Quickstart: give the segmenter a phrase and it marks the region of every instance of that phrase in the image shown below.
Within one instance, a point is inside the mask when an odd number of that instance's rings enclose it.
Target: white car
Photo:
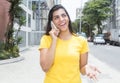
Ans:
[[[95,37],[93,41],[93,42],[95,45],[98,44],[106,44],[106,43],[103,37]]]

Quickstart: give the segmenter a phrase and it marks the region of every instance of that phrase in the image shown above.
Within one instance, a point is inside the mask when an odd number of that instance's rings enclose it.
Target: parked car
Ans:
[[[93,42],[95,45],[98,44],[106,44],[106,43],[103,37],[95,37],[93,40]]]

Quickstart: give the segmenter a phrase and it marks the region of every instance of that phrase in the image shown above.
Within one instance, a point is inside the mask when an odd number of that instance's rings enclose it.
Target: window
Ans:
[[[32,9],[32,1],[30,0],[28,0],[28,7],[31,11]]]
[[[27,0],[22,0],[22,2],[26,7],[27,5]]]
[[[28,27],[31,27],[31,16],[32,15],[28,14]]]
[[[26,13],[23,9],[22,14],[22,15],[25,19],[26,21]],[[26,22],[25,21],[24,26],[26,26]]]
[[[118,16],[120,16],[120,8],[118,11]]]

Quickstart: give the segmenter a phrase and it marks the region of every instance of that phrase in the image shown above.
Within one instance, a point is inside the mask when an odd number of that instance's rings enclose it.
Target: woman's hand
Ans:
[[[98,73],[102,73],[94,66],[90,65],[86,65],[86,74],[90,79],[97,80],[97,77]]]
[[[58,36],[60,31],[58,30],[60,29],[52,28],[50,32],[49,33],[53,39],[57,39],[57,35]]]

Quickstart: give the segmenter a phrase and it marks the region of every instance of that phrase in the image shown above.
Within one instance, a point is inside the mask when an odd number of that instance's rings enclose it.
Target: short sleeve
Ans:
[[[89,48],[87,40],[84,38],[83,39],[82,45],[81,54],[83,54],[89,51]]]
[[[40,44],[38,49],[40,50],[42,48],[49,48],[51,39],[50,40],[50,36],[43,35],[40,41]]]

